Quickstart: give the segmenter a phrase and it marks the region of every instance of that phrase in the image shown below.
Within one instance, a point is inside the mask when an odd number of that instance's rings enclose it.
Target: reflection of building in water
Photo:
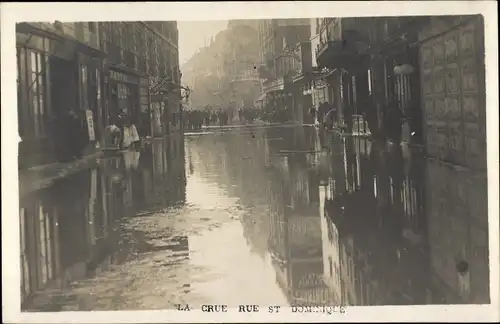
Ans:
[[[279,284],[287,294],[291,304],[296,305],[316,305],[327,304],[330,298],[328,290],[323,281],[323,272],[321,230],[319,210],[319,180],[314,166],[308,167],[306,153],[296,153],[281,157],[280,161],[276,159],[274,178],[270,179],[270,223],[269,249],[273,256]]]
[[[114,255],[117,242],[114,234],[115,222],[148,206],[148,197],[155,194],[154,189],[146,184],[151,180],[153,172],[152,155],[146,151],[126,156],[121,155],[99,159],[95,165],[88,169],[56,181],[50,187],[36,191],[20,197],[21,278],[22,302],[24,308],[36,309],[51,302],[47,290],[63,291],[70,283],[91,276],[104,265],[118,262]],[[181,153],[181,162],[173,160],[172,165],[177,166],[172,168],[170,178],[170,186],[177,186],[177,191],[169,191],[176,194],[185,190],[183,157]],[[171,201],[180,199],[172,198]]]
[[[341,154],[331,153],[330,176],[323,174],[329,179],[322,181],[324,188],[320,194],[321,206],[325,213],[322,219],[323,259],[324,279],[331,291],[335,301],[350,305],[416,304],[425,303],[424,287],[427,282],[426,233],[422,204],[423,188],[420,184],[422,176],[422,164],[417,156],[405,164],[400,151],[383,152],[363,141],[348,139],[344,143]]]
[[[332,293],[332,297],[335,304],[341,304],[343,294],[341,281],[340,250],[340,245],[338,229],[333,221],[325,215],[325,207],[326,201],[330,201],[334,198],[330,196],[330,192],[328,187],[320,187],[320,201],[321,227],[323,254],[323,273],[325,284]]]
[[[185,199],[186,176],[185,171],[184,148],[184,141],[182,136],[171,136],[162,140],[153,140],[151,144],[147,146],[143,153],[141,166],[139,172],[142,173],[143,185],[151,193],[145,196],[148,206],[155,205],[160,207],[173,204],[184,203]]]
[[[427,160],[427,183],[432,183],[427,189],[426,200],[427,212],[429,216],[428,224],[431,267],[431,276],[434,289],[428,292],[432,303],[489,303],[489,267],[487,195],[487,174],[466,169],[460,169],[440,163],[434,160]],[[461,260],[468,263],[468,270],[462,276],[457,270],[457,265]]]

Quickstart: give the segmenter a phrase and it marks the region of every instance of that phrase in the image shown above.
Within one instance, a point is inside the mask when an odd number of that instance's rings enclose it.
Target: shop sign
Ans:
[[[139,82],[139,78],[135,76],[130,75],[123,73],[115,71],[110,71],[110,78],[115,81],[121,82],[138,84]]]

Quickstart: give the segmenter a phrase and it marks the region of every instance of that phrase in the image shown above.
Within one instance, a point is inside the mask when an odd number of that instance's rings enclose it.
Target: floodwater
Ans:
[[[171,309],[176,304],[187,304],[195,308],[205,304],[225,304],[232,308],[240,304],[279,305],[395,305],[473,303],[489,303],[489,288],[486,174],[459,169],[423,157],[418,151],[388,147],[362,139],[319,134],[314,127],[249,127],[155,140],[140,151],[101,158],[89,169],[55,182],[52,186],[21,198],[21,290],[23,311],[128,310]]]

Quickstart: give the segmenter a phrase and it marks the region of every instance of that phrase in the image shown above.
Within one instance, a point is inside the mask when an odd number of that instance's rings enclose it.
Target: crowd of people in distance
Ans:
[[[228,124],[229,118],[228,113],[224,110],[221,109],[216,111],[204,110],[189,110],[183,111],[184,130],[197,130],[201,129],[203,125],[207,126],[214,125],[224,126]]]
[[[252,123],[257,119],[261,117],[259,114],[260,110],[254,107],[242,107],[238,112],[239,121],[242,123]]]

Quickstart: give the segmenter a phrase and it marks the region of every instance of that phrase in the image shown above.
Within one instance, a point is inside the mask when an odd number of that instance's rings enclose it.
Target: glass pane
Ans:
[[[44,104],[45,96],[45,83],[43,78],[43,74],[39,74],[41,75],[38,75],[38,89],[37,89],[39,100],[39,114],[43,115],[44,113],[45,108]]]
[[[42,55],[39,53],[36,54],[37,58],[37,72],[40,73],[43,71],[43,55]]]
[[[24,49],[20,49],[19,52],[19,73],[20,85],[24,91],[24,89],[26,81],[26,52]]]
[[[37,71],[37,53],[35,52],[31,52],[30,58],[31,60],[31,64],[30,64],[32,73]]]
[[[39,102],[38,95],[38,81],[37,74],[35,73],[31,73],[30,83],[31,87],[32,102],[33,106],[32,111],[33,115],[37,115],[38,113]]]
[[[33,124],[35,135],[38,135],[40,131],[39,126],[39,122],[38,118],[39,114],[39,110],[38,85],[38,81],[37,74],[35,73],[31,73],[30,83],[31,85],[30,97],[30,101],[32,106],[30,110],[30,114],[32,117],[31,121]]]

